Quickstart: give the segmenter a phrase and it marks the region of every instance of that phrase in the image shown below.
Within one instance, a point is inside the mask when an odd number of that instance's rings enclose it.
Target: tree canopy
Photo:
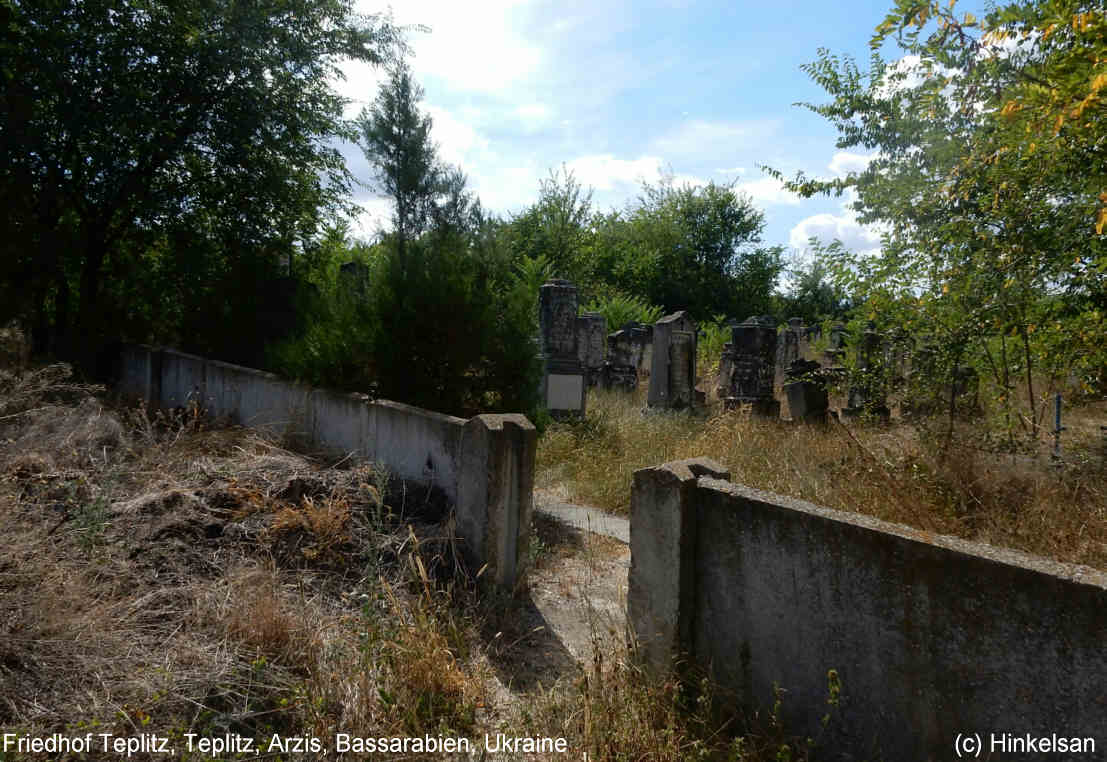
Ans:
[[[186,289],[181,299],[221,312],[230,307],[217,282],[243,267],[252,274],[275,271],[279,256],[289,257],[314,236],[327,213],[348,203],[349,178],[343,159],[328,139],[350,133],[340,114],[344,102],[330,87],[341,60],[351,58],[384,64],[401,41],[397,29],[384,17],[355,17],[349,0],[291,0],[251,2],[101,0],[1,1],[0,23],[3,27],[0,108],[0,197],[8,211],[3,224],[4,311],[34,318],[40,348],[50,333],[58,350],[73,346],[76,328],[87,346],[112,321],[112,330],[145,327],[158,320],[155,289]]]
[[[622,211],[600,212],[592,209],[591,191],[583,189],[572,173],[563,167],[541,183],[538,201],[511,220],[508,229],[508,242],[516,256],[528,262],[545,262],[551,274],[570,279],[583,289],[585,302],[598,297],[597,307],[622,312],[615,304],[637,299],[647,311],[650,304],[665,310],[687,309],[701,321],[719,314],[746,316],[770,311],[775,282],[783,266],[780,247],[760,246],[765,216],[744,196],[728,186],[709,183],[705,186],[677,185],[669,175],[656,184],[643,183],[639,197]]]
[[[1098,92],[1107,82],[1103,11],[1087,3],[1048,0],[1010,5],[978,20],[945,4],[899,0],[873,36],[874,50],[894,35],[904,56],[889,63],[874,52],[868,72],[824,50],[806,70],[833,98],[829,103],[807,106],[832,122],[839,130],[838,148],[875,151],[865,171],[824,181],[798,175],[787,187],[802,194],[852,192],[859,221],[880,224],[885,232],[878,257],[856,257],[840,249],[825,259],[843,282],[862,297],[869,317],[935,338],[947,377],[959,363],[971,360],[992,376],[1000,400],[1010,405],[1015,379],[1024,378],[1029,404],[1020,420],[1038,426],[1044,389],[1035,387],[1035,376],[1056,383],[1071,373],[1082,375],[1089,388],[1104,383],[1103,312],[1107,278],[1101,195],[1107,185],[1102,147],[1107,137]]]

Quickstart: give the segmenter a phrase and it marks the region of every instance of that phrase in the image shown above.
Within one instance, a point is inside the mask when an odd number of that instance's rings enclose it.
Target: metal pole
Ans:
[[[1059,391],[1055,398],[1055,419],[1054,440],[1054,446],[1052,455],[1052,459],[1056,462],[1060,462],[1060,437],[1064,427],[1061,425],[1062,395]]]

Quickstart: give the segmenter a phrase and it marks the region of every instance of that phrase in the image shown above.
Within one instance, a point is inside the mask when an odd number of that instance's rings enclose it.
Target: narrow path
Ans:
[[[628,519],[604,512],[596,508],[563,502],[545,490],[535,490],[533,498],[535,510],[577,529],[610,537],[629,545],[629,523]]]

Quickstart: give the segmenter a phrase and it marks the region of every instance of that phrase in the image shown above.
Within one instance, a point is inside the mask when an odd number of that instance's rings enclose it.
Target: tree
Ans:
[[[437,150],[430,137],[432,122],[430,116],[419,111],[418,103],[424,98],[424,90],[415,80],[408,64],[401,59],[391,66],[387,82],[381,87],[372,106],[363,110],[358,119],[362,148],[367,158],[376,169],[376,181],[379,189],[393,201],[395,233],[401,252],[407,243],[425,230],[429,224],[431,200],[437,195],[443,170],[439,165]]]
[[[348,131],[341,119],[342,100],[329,86],[341,60],[349,57],[381,64],[400,41],[396,27],[381,17],[355,18],[348,0],[264,0],[254,3],[229,3],[96,0],[37,2],[2,0],[0,14],[3,27],[0,108],[0,198],[7,208],[2,238],[5,309],[23,316],[35,314],[40,346],[47,330],[63,340],[77,328],[84,342],[62,346],[89,347],[106,330],[105,317],[127,306],[109,302],[141,288],[143,275],[172,259],[177,266],[190,267],[189,254],[175,248],[186,222],[197,230],[182,238],[204,237],[204,248],[223,263],[210,269],[224,276],[243,256],[262,261],[278,253],[293,256],[296,243],[311,239],[323,214],[347,204],[348,176],[342,156],[326,141]]]
[[[522,411],[533,414],[537,401],[538,377],[537,352],[533,340],[536,317],[528,286],[515,274],[503,240],[503,225],[484,217],[479,201],[467,191],[465,173],[440,161],[430,133],[433,122],[419,109],[423,92],[402,60],[393,66],[373,105],[358,118],[365,154],[375,169],[378,186],[393,200],[395,229],[384,237],[373,274],[365,319],[369,334],[362,388],[372,383],[384,397],[464,416],[487,411]]]
[[[951,382],[957,366],[969,360],[990,374],[1007,421],[1021,421],[1035,434],[1042,419],[1042,375],[1048,388],[1075,369],[1094,381],[1094,369],[1104,367],[1103,314],[1097,302],[1107,284],[1097,196],[1104,186],[1103,123],[1095,95],[1107,81],[1101,60],[1103,13],[1084,4],[1060,0],[1026,3],[991,13],[983,22],[940,4],[901,0],[876,31],[874,48],[894,33],[907,56],[891,65],[874,54],[870,71],[863,74],[852,61],[823,52],[806,70],[833,97],[830,103],[807,106],[836,124],[841,148],[878,149],[867,169],[843,179],[820,181],[798,175],[787,187],[801,194],[855,192],[859,221],[885,225],[882,249],[877,258],[855,257],[841,249],[827,260],[845,286],[862,297],[866,314],[913,332],[933,334],[938,351],[933,365],[939,381]],[[1013,385],[1022,377],[1030,402],[1023,412],[1013,409]]]
[[[513,218],[508,229],[510,247],[517,258],[534,260],[544,258],[554,276],[569,279],[581,285],[591,280],[589,264],[584,255],[590,235],[589,225],[592,214],[592,191],[581,186],[572,171],[563,166],[558,170],[550,170],[549,177],[539,182],[539,200]]]
[[[840,287],[836,285],[824,260],[837,254],[842,248],[839,241],[825,246],[815,239],[808,243],[816,253],[816,258],[807,263],[798,263],[787,271],[790,281],[787,291],[778,297],[777,315],[784,321],[792,317],[801,317],[808,326],[829,319],[843,319],[850,310],[850,300]]]
[[[702,321],[719,314],[745,316],[767,312],[776,280],[783,266],[781,247],[759,247],[765,217],[746,196],[735,193],[731,187],[710,183],[705,187],[675,186],[670,176],[654,186],[644,182],[641,197],[621,215],[613,215],[600,222],[593,268],[594,277],[670,310],[686,309]]]

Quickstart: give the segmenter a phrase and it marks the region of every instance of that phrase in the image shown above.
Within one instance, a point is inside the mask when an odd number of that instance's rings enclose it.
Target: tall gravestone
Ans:
[[[672,408],[693,407],[695,403],[696,358],[697,326],[685,311],[679,311],[661,319],[654,324],[653,333],[650,381],[647,403],[650,408]]]
[[[578,353],[577,313],[578,303],[577,289],[571,282],[564,280],[551,280],[540,287],[539,309],[542,349],[543,375],[541,385],[542,398],[551,415],[558,417],[584,414],[586,395],[585,370]]]
[[[806,329],[801,318],[790,318],[783,331],[779,332],[778,339],[776,363],[777,368],[776,373],[778,383],[782,383],[790,366],[798,360],[805,359],[806,339]]]
[[[600,313],[586,312],[576,318],[576,324],[578,347],[578,357],[584,369],[587,386],[595,386],[600,380],[606,360],[607,348],[606,323],[605,319]]]
[[[726,410],[748,405],[756,416],[779,417],[779,403],[774,396],[774,382],[777,341],[776,323],[769,316],[750,317],[732,328],[731,340],[731,372],[724,403]]]
[[[785,386],[794,381],[793,368],[798,362],[811,360],[810,331],[801,318],[792,317],[778,334],[775,372],[774,377],[774,394],[782,403],[782,415],[787,418],[793,417],[790,405],[791,396],[786,391]]]

